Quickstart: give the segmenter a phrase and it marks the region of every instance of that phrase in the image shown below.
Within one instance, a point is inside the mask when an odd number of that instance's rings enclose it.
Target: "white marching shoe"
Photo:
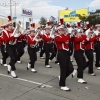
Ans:
[[[27,70],[29,70],[29,69],[31,65],[32,64],[28,63]]]
[[[49,64],[52,60],[49,59]]]
[[[19,64],[23,63],[21,61],[17,61],[18,65]]]
[[[97,67],[97,70],[100,70],[100,67]]]
[[[60,76],[58,76],[59,81],[60,80]]]
[[[16,71],[11,71],[11,76],[14,78],[18,78],[15,72]]]
[[[93,73],[89,75],[93,76],[97,76],[96,75],[95,73]]]
[[[43,56],[39,58],[41,59],[46,59],[43,57]]]
[[[7,66],[8,70],[8,74],[10,74],[11,70],[11,66],[9,65]]]
[[[72,78],[77,74],[77,70],[75,68],[72,74]]]
[[[71,91],[71,89],[69,89],[69,88],[65,86],[66,87],[61,87],[61,90],[66,91]]]
[[[32,67],[31,72],[36,73],[38,72],[33,68]]]
[[[2,66],[3,62],[3,61],[4,60],[0,59],[0,63]]]
[[[46,68],[53,68],[49,65],[46,65]]]
[[[6,67],[9,65],[5,64],[2,66]]]
[[[87,82],[82,79],[78,79],[78,83],[85,84],[87,84]]]

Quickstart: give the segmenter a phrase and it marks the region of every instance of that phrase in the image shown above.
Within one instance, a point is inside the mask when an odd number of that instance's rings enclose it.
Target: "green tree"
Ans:
[[[46,25],[47,21],[48,20],[44,17],[41,17],[39,23],[39,24],[44,25]]]
[[[82,21],[89,21],[90,25],[93,25],[100,24],[100,9],[98,9],[94,12],[92,11],[88,13],[90,14],[86,17],[87,16],[83,16],[79,15],[79,19]]]
[[[87,21],[87,16],[85,15],[79,15],[79,19],[82,21]]]

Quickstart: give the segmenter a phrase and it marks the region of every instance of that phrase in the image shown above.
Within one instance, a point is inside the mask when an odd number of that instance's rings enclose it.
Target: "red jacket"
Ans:
[[[69,47],[70,35],[55,35],[55,43],[56,45],[58,50],[65,50],[69,51]]]
[[[4,43],[4,39],[2,35],[0,35],[0,45],[3,45]]]
[[[38,34],[38,37],[42,38],[44,36],[42,34]]]
[[[34,41],[34,36],[33,36],[29,34],[27,37],[27,41],[28,45],[35,45],[37,43],[35,39]]]
[[[81,37],[74,37],[73,41],[74,43],[74,50],[76,51],[77,50],[81,50],[79,49],[84,50],[85,48],[85,44],[84,44],[86,39],[86,35],[82,35]]]
[[[9,43],[10,41],[14,42],[15,40],[14,36],[11,36],[11,34],[12,34],[14,30],[4,30],[7,32],[3,32],[3,38],[5,39],[5,43]]]
[[[42,35],[42,40],[43,38],[44,43],[47,43],[52,41],[52,38],[51,38],[49,33],[46,33]]]
[[[89,40],[86,39],[85,45],[85,49],[88,50],[90,49],[94,49],[94,45],[97,38],[97,36],[95,36],[88,39]]]
[[[100,41],[100,35],[98,35],[96,40],[99,41]]]
[[[17,39],[17,42],[22,42],[24,36],[21,34],[20,35]]]

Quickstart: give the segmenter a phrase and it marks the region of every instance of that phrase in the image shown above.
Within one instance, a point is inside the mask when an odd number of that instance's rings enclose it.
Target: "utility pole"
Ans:
[[[14,1],[15,3],[15,23],[16,21],[16,1]]]

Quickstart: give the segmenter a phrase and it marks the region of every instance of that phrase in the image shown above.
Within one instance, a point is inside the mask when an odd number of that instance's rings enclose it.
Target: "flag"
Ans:
[[[51,16],[50,19],[50,21],[55,21],[57,19],[55,17]]]

